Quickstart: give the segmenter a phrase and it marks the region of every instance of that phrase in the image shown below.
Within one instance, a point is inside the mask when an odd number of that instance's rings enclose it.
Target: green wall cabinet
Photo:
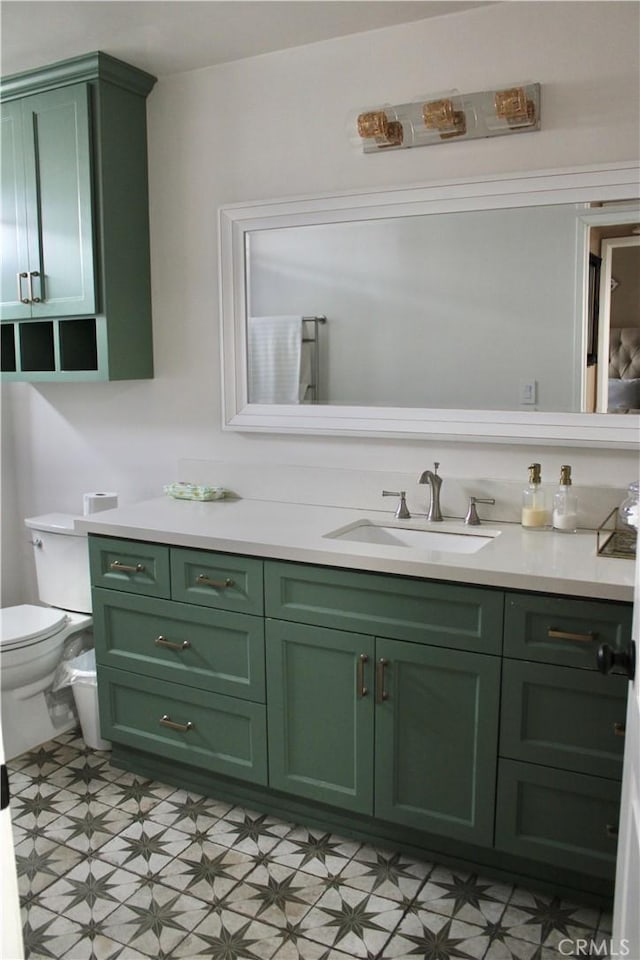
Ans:
[[[391,844],[427,858],[455,859],[515,879],[539,880],[564,891],[610,895],[614,875],[627,687],[622,676],[601,676],[595,669],[595,652],[600,641],[624,649],[631,637],[631,605],[504,590],[259,558],[92,535],[90,553],[102,733],[114,742],[114,762],[153,777],[176,779],[190,788],[382,843]]]
[[[0,263],[1,370],[3,379],[42,381],[146,378],[153,375],[151,324],[146,132],[146,98],[156,78],[99,52],[3,79],[0,83],[0,126],[2,146],[2,178],[3,239]]]

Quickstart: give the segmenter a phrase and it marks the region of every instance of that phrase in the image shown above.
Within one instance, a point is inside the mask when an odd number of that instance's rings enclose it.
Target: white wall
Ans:
[[[530,459],[542,459],[547,477],[556,475],[560,462],[572,462],[576,483],[608,483],[614,476],[622,486],[636,474],[636,457],[630,454],[475,445],[362,439],[283,438],[222,433],[220,429],[216,210],[221,204],[291,195],[423,182],[435,179],[633,159],[638,149],[638,4],[623,2],[513,2],[300,48],[160,80],[149,99],[152,274],[156,376],[153,381],[106,384],[4,385],[3,457],[10,457],[16,482],[4,484],[3,525],[10,530],[3,548],[14,570],[22,564],[26,575],[6,580],[3,604],[25,600],[32,589],[30,562],[17,518],[51,510],[77,511],[83,490],[115,489],[124,503],[159,494],[163,483],[174,478],[179,458],[217,459],[417,471],[440,459],[443,476],[525,478]],[[351,110],[381,101],[404,102],[420,94],[451,88],[474,91],[529,78],[542,83],[543,131],[532,135],[455,143],[370,157],[351,150],[345,122]]]

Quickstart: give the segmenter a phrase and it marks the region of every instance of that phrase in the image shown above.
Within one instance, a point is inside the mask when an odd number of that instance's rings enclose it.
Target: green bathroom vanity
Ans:
[[[415,854],[553,886],[555,890],[607,898],[613,886],[627,688],[627,678],[596,672],[596,650],[601,643],[626,650],[631,634],[631,604],[607,599],[595,600],[416,577],[183,546],[97,534],[101,522],[93,519],[90,552],[102,735],[112,741],[115,765],[320,827],[395,846]]]
[[[3,379],[38,381],[102,380],[152,377],[153,373],[149,249],[146,119],[146,98],[156,78],[102,53],[93,53],[0,80],[3,231],[0,316]]]

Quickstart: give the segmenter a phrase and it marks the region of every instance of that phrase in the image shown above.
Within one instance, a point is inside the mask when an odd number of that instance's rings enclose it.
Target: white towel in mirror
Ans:
[[[248,394],[250,403],[271,403],[298,404],[300,400],[300,386],[303,322],[301,316],[264,316],[262,317],[250,317],[248,323]]]

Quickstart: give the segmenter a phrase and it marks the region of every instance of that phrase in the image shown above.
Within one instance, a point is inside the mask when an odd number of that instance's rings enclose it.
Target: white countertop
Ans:
[[[597,557],[595,531],[580,531],[576,534],[524,530],[518,524],[489,522],[474,528],[467,528],[459,518],[427,525],[423,517],[415,516],[401,524],[444,532],[498,534],[477,553],[459,554],[331,539],[326,534],[362,519],[394,524],[393,513],[247,499],[200,502],[173,499],[167,496],[94,514],[76,519],[76,526],[84,532],[180,546],[440,580],[632,602],[635,564],[627,559]]]

